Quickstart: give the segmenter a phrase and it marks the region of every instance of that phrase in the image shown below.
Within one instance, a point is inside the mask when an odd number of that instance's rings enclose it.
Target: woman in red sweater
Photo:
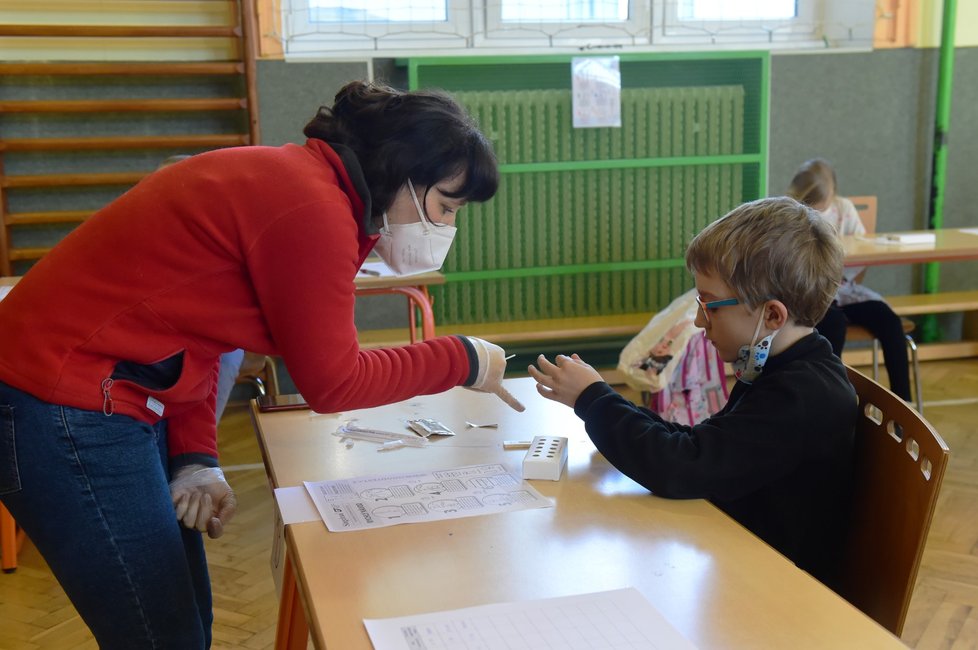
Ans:
[[[498,188],[497,164],[489,143],[455,101],[438,92],[405,92],[354,81],[306,126],[306,145],[235,148],[203,153],[152,174],[76,229],[27,273],[0,306],[0,498],[41,552],[102,648],[204,648],[210,645],[211,598],[201,532],[217,537],[235,510],[234,497],[218,466],[214,409],[219,354],[236,348],[281,355],[299,390],[315,410],[327,412],[375,406],[464,385],[497,393],[519,411],[523,408],[500,386],[506,363],[502,349],[479,339],[445,336],[402,348],[360,350],[354,323],[355,275],[373,248],[397,271],[406,274],[439,268],[450,245],[457,211],[468,201],[488,201]]]

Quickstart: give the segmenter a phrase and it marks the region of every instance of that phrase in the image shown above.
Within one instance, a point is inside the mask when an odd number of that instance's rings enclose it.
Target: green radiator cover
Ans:
[[[727,55],[634,55],[622,58],[621,128],[573,129],[571,121],[570,57],[409,60],[412,87],[441,87],[451,92],[473,115],[493,144],[502,166],[499,193],[488,203],[468,206],[461,214],[456,242],[444,268],[447,285],[432,288],[439,325],[656,311],[693,285],[681,259],[686,245],[700,229],[738,204],[765,195],[768,55],[764,53],[731,53]]]

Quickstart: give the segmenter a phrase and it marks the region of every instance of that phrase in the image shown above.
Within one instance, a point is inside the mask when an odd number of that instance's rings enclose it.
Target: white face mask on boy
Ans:
[[[732,363],[736,379],[746,384],[751,384],[760,375],[769,356],[773,340],[780,330],[776,330],[759,341],[757,339],[764,321],[763,307],[750,344],[740,347],[737,360]]]
[[[374,249],[381,258],[396,274],[401,276],[422,273],[439,269],[443,264],[450,249],[457,230],[454,226],[434,223],[428,219],[418,199],[410,178],[406,184],[421,221],[405,224],[389,224],[386,210],[383,214],[383,227],[380,232],[380,237]]]

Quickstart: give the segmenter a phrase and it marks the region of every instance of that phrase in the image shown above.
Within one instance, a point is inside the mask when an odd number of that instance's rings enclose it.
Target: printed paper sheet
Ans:
[[[506,603],[388,619],[364,619],[374,650],[537,650],[547,648],[572,648],[576,650],[695,650],[695,646],[677,630],[634,587],[612,591],[518,603]]]
[[[342,532],[389,526],[398,524],[441,520],[536,508],[552,507],[553,503],[525,482],[509,473],[501,464],[490,464],[419,473],[393,474],[340,480],[304,483],[329,531]]]

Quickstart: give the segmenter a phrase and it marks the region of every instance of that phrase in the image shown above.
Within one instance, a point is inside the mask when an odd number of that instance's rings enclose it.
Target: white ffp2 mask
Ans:
[[[419,216],[420,221],[407,224],[388,224],[387,212],[383,212],[383,227],[374,250],[397,275],[409,275],[433,271],[441,268],[452,245],[457,229],[453,226],[433,223],[427,217],[420,203],[413,187],[413,183],[409,180],[407,185]]]

